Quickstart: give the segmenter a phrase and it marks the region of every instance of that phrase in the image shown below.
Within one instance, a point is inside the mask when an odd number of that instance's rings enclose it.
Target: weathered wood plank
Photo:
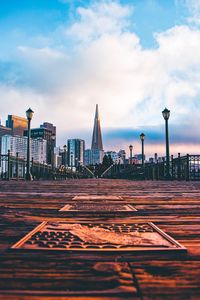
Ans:
[[[55,299],[99,299],[141,299],[142,295],[144,299],[171,299],[200,299],[200,243],[199,239],[200,225],[200,182],[137,182],[122,180],[92,180],[71,180],[56,182],[0,182],[0,211],[1,215],[0,226],[0,299]],[[8,248],[44,220],[62,220],[66,219],[70,222],[89,222],[93,221],[100,222],[104,221],[111,222],[143,222],[151,221],[189,249],[187,255],[176,256],[167,254],[147,255],[139,255],[92,254],[88,255],[72,253],[64,254],[53,254],[12,251]],[[99,213],[87,214],[81,212],[76,214],[57,211],[67,203],[73,203],[72,198],[76,195],[115,195],[124,197],[119,201],[110,201],[114,203],[132,203],[139,211],[132,214],[107,214],[103,216]]]

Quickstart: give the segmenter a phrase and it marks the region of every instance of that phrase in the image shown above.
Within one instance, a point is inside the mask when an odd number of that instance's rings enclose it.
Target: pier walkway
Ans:
[[[112,180],[100,179],[76,180],[71,179],[64,181],[40,181],[28,182],[20,181],[0,182],[0,299],[9,300],[27,300],[52,299],[83,300],[90,299],[99,300],[140,299],[151,300],[155,299],[174,300],[182,299],[193,300],[200,299],[200,182],[177,182]],[[115,228],[116,236],[122,237],[119,233],[123,230],[125,239],[134,227],[140,232],[144,232],[148,226],[139,224],[151,224],[151,222],[188,250],[186,251],[156,251],[152,251],[151,247],[146,251],[124,251],[113,243],[109,243],[109,228]],[[33,244],[29,243],[29,248],[10,248],[45,220],[53,227],[60,222],[57,235],[58,245],[62,242],[63,226],[67,225],[70,229],[68,248],[61,251],[57,249],[54,243],[46,242],[52,249],[47,250],[41,249],[45,243],[45,238],[51,241],[50,234],[44,232],[43,241],[37,242],[37,235]],[[91,238],[92,233],[95,240],[94,230],[100,227],[99,234],[105,232],[108,240],[107,244],[102,243],[99,235],[100,251],[96,250],[95,246],[89,240],[85,242],[86,248],[82,249],[83,240]],[[39,249],[34,250],[35,245],[39,245]],[[76,231],[81,228],[80,236]],[[123,239],[120,244],[126,243]],[[108,247],[113,247],[112,252]],[[66,210],[60,210],[65,206]]]

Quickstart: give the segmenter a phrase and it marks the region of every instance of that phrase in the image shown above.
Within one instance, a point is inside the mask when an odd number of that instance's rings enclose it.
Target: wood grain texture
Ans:
[[[166,300],[170,299],[200,299],[200,182],[168,182],[148,181],[142,182],[138,181],[91,179],[89,180],[70,180],[55,182],[32,182],[28,183],[21,181],[0,182],[0,295],[0,299],[12,300],[39,299],[68,299],[72,300],[99,299],[103,300],[114,299],[162,299]],[[153,222],[164,231],[186,247],[188,251],[187,255],[157,254],[135,255],[110,253],[110,254],[58,253],[34,252],[10,250],[11,246],[40,223],[47,220],[63,220],[63,219],[73,222],[111,221],[116,222]],[[116,203],[131,204],[139,211],[127,212],[108,212],[104,214],[100,212],[86,213],[82,212],[74,213],[69,211],[58,212],[63,206],[74,202],[73,197],[79,195],[106,195],[122,196],[122,200],[110,200],[109,203]],[[94,200],[98,202],[103,200]]]

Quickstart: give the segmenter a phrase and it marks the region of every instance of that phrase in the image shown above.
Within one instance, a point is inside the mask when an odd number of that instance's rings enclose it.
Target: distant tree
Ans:
[[[109,166],[113,164],[114,163],[112,158],[110,154],[108,156]]]
[[[109,167],[110,163],[109,165],[109,157],[106,155],[104,155],[102,164],[104,168],[105,167]]]

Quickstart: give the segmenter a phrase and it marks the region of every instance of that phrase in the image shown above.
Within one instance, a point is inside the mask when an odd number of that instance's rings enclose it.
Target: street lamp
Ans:
[[[66,152],[67,148],[66,143],[63,147],[64,151],[64,165],[66,168]]]
[[[28,182],[29,181],[33,180],[30,170],[30,141],[31,131],[30,127],[32,116],[33,118],[33,113],[34,113],[30,107],[26,112],[26,116],[28,121],[28,125],[27,138],[27,156],[26,169],[26,173],[25,178]]]
[[[130,154],[130,163],[132,166],[132,156],[133,146],[131,145],[129,146]]]
[[[169,145],[169,137],[168,124],[168,120],[170,116],[170,109],[169,111],[166,107],[162,112],[163,117],[165,121],[165,128],[166,144],[166,176],[168,180],[170,177],[170,167],[169,162],[170,162]]]
[[[54,167],[54,148],[55,144],[56,136],[57,135],[53,134],[51,136],[51,162],[52,170]]]
[[[142,144],[142,168],[144,168],[144,141],[145,135],[146,134],[142,133],[141,132],[140,137]]]

